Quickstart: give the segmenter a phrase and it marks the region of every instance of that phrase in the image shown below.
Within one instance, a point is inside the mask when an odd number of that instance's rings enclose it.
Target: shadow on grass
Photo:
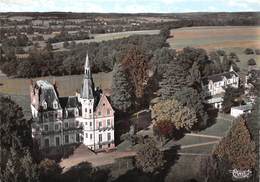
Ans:
[[[150,173],[145,173],[135,168],[131,170],[130,170],[125,174],[119,177],[112,182],[164,182],[164,180],[171,168],[179,158],[178,151],[180,148],[180,146],[175,146],[170,149],[166,151],[164,151],[164,158],[166,162],[163,168],[156,172],[152,174]]]
[[[93,168],[91,164],[87,162],[81,162],[81,163],[73,167],[63,174],[62,173],[61,180],[59,181],[66,182],[78,182],[82,181],[91,182],[104,182],[108,181],[109,178],[111,178],[109,169],[101,169]]]

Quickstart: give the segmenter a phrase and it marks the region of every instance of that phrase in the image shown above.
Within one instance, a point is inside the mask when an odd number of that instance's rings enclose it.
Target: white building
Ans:
[[[114,142],[114,111],[106,96],[102,92],[100,89],[94,89],[94,84],[90,68],[89,60],[87,55],[84,70],[84,75],[81,93],[75,96],[63,97],[58,97],[56,85],[44,80],[40,80],[31,84],[31,108],[34,121],[32,125],[32,135],[38,142],[41,149],[68,145],[72,144],[83,143],[91,149],[96,151],[97,150],[111,149],[115,147]]]
[[[222,108],[223,97],[225,92],[225,90],[227,87],[231,87],[238,88],[239,86],[239,75],[234,71],[232,66],[231,66],[230,70],[231,71],[222,73],[209,76],[204,78],[203,81],[203,88],[207,94],[209,98],[208,101],[209,104],[213,104],[214,107],[220,109]]]
[[[251,113],[252,108],[252,104],[246,104],[248,105],[243,105],[235,107],[232,107],[231,110],[231,116],[235,117],[239,117],[239,116],[244,114]]]

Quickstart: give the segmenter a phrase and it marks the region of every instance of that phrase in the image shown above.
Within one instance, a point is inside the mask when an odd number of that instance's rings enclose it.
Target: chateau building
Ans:
[[[59,97],[58,91],[55,83],[53,84],[45,80],[40,80],[31,83],[30,87],[31,105],[32,116],[34,121],[32,125],[32,136],[38,143],[41,149],[77,144],[78,143],[82,143],[91,149],[96,151],[99,150],[105,150],[114,148],[114,111],[106,95],[99,89],[95,88],[91,72],[88,56],[87,54],[84,69],[84,76],[81,91],[74,96],[63,97]]]
[[[238,88],[239,86],[239,75],[234,71],[232,65],[229,71],[230,72],[224,72],[222,73],[209,76],[203,79],[203,88],[206,92],[209,98],[208,101],[209,104],[213,104],[215,108],[221,109],[222,107],[223,98],[225,91],[225,90],[227,87],[231,87]]]

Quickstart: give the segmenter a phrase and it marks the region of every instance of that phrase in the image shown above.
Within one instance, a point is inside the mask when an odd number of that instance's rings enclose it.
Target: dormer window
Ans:
[[[47,109],[47,102],[44,100],[42,103],[42,105],[43,109]]]
[[[58,104],[56,100],[54,100],[53,104],[53,108],[56,109],[58,108]]]
[[[76,117],[79,116],[79,112],[77,108],[75,108],[74,113]]]

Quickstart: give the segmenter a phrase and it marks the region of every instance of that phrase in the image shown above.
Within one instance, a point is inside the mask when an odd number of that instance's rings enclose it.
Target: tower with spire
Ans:
[[[88,54],[86,54],[82,84],[80,91],[76,96],[60,97],[57,93],[57,88],[53,89],[56,84],[52,86],[48,81],[38,80],[36,86],[31,86],[31,104],[32,114],[35,121],[32,130],[32,136],[38,140],[41,149],[52,147],[57,147],[82,143],[92,150],[106,150],[114,148],[114,111],[105,94],[103,94],[101,90],[95,90],[93,79],[91,72],[91,68]],[[43,112],[54,112],[55,111],[58,118],[49,117],[49,115]],[[41,95],[38,96],[38,88],[41,89]],[[46,132],[44,134],[37,132],[40,131]],[[36,124],[39,119],[41,124]],[[38,106],[43,107],[43,111]],[[37,117],[42,115],[46,117]]]

